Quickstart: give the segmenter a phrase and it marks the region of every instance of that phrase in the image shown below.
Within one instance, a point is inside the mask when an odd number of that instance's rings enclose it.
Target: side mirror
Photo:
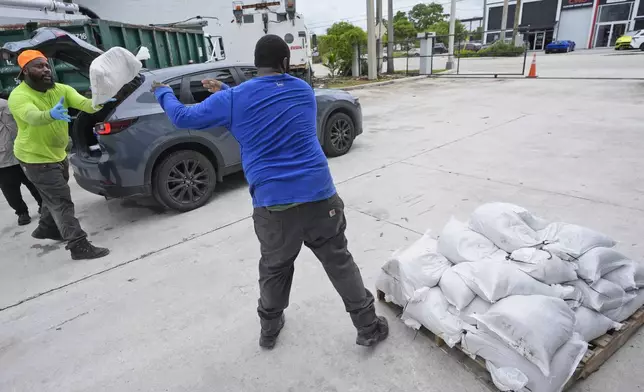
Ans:
[[[311,36],[311,46],[315,48],[316,47],[318,46],[317,37],[317,36],[318,35],[314,34],[312,35]]]

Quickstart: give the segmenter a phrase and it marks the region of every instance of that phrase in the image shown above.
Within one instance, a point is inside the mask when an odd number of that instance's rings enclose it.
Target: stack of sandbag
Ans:
[[[644,304],[644,266],[631,260],[614,250],[615,241],[600,233],[580,226],[558,222],[551,223],[532,214],[522,207],[506,203],[491,203],[480,206],[472,213],[467,223],[451,218],[436,242],[427,234],[406,249],[396,252],[385,265],[377,283],[377,288],[385,293],[385,299],[403,307],[402,320],[410,327],[417,329],[422,325],[443,339],[450,347],[460,342],[466,351],[485,359],[494,382],[501,390],[560,391],[574,371],[587,349],[587,343],[613,329],[619,329],[622,322]]]

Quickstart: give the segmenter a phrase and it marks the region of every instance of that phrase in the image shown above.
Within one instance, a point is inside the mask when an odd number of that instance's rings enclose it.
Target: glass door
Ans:
[[[627,30],[627,23],[616,23],[612,25],[612,29],[610,41],[610,46],[615,46],[616,44],[616,40],[620,37],[624,35],[624,34]]]
[[[596,34],[595,43],[594,47],[608,47],[610,40],[610,34],[612,26],[613,25],[607,24],[603,25],[598,25]]]
[[[543,50],[544,48],[545,34],[545,32],[541,31],[542,32],[537,32],[536,35],[534,45],[534,50]]]

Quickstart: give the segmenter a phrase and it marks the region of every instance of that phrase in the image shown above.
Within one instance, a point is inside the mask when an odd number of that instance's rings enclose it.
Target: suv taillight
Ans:
[[[94,128],[94,133],[98,135],[109,135],[113,134],[118,133],[126,129],[134,123],[136,122],[136,119],[129,119],[131,120],[115,121],[113,122],[97,123]]]

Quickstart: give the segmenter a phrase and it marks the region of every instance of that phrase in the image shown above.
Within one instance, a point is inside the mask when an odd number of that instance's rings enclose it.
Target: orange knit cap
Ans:
[[[42,52],[35,50],[24,50],[18,57],[18,64],[20,68],[24,68],[28,63],[35,59],[40,58],[47,60],[47,58]]]

